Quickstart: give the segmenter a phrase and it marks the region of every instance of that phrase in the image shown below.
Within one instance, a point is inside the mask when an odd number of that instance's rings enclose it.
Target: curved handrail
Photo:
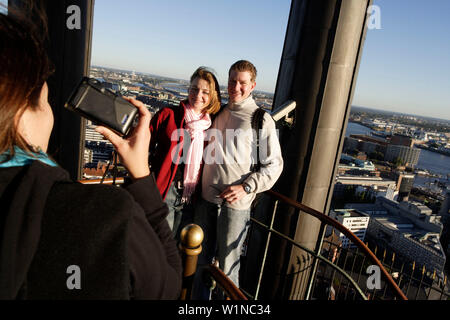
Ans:
[[[371,259],[373,263],[377,265],[390,286],[398,297],[403,300],[408,300],[406,296],[398,286],[387,271],[379,260],[369,248],[352,232],[344,226],[337,221],[326,215],[318,211],[300,203],[272,190],[269,190],[264,193],[289,205],[315,217],[324,223],[332,226],[341,232],[349,239]]]
[[[227,277],[223,271],[213,264],[210,264],[205,271],[211,275],[211,276],[216,282],[224,291],[231,300],[248,300],[247,298],[237,286]]]
[[[303,250],[313,256],[314,256],[325,263],[329,265],[340,272],[355,288],[361,297],[365,300],[367,300],[367,298],[357,284],[343,269],[336,265],[335,265],[330,261],[321,255],[316,253],[312,250],[303,246],[291,238],[275,230],[271,229],[269,231],[274,233],[278,235],[280,237],[288,241],[293,245]],[[264,225],[255,219],[251,218],[252,222],[254,222],[263,227],[265,227],[265,225]]]
[[[324,223],[332,226],[341,232],[369,257],[373,263],[377,265],[390,286],[398,297],[403,300],[408,300],[406,296],[395,282],[379,260],[369,248],[352,232],[344,226],[334,219],[318,211],[300,203],[272,190],[264,192],[271,197],[283,202],[291,206],[315,217]],[[212,264],[207,270],[211,275],[219,284],[226,293],[234,300],[248,299],[245,296],[223,272]],[[329,264],[328,261],[310,250],[296,243],[297,246],[311,254],[316,255],[318,259]],[[87,184],[96,184],[100,183],[100,179],[94,180],[81,180],[80,183]],[[284,238],[295,243],[295,241],[275,230],[271,230],[271,231]],[[102,182],[105,184],[112,184],[114,179],[106,179]],[[124,178],[117,178],[115,183],[120,184],[124,182]],[[356,288],[354,281],[343,273],[342,273]],[[262,225],[262,224],[252,218],[255,223]]]
[[[181,233],[181,241],[179,247],[184,256],[183,263],[183,282],[182,291],[180,296],[180,300],[189,300],[193,282],[193,276],[197,267],[197,257],[200,253],[202,249],[201,244],[203,240],[203,232],[200,226],[193,224],[187,225],[189,226],[184,227]],[[232,300],[247,300],[247,298],[242,292],[219,268],[214,265],[210,265],[206,270],[210,275],[219,285],[230,298]],[[79,180],[78,182],[85,184],[100,184],[102,179],[93,179],[91,180]],[[124,178],[116,178],[115,183],[119,185],[124,183]],[[103,184],[113,184],[113,179],[104,179]]]
[[[275,230],[271,229],[270,232],[272,232],[276,234],[280,237],[288,241],[294,245],[295,246],[299,248],[329,265],[337,270],[355,287],[356,291],[358,291],[359,295],[365,300],[367,300],[367,298],[359,287],[355,280],[354,280],[341,268],[319,254],[316,254],[314,251],[303,246],[291,238]],[[252,221],[264,227],[264,225],[258,221],[252,218]]]

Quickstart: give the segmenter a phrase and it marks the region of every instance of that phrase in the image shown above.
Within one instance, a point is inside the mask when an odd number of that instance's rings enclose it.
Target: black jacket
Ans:
[[[165,218],[168,212],[167,207],[163,202],[152,176],[140,179],[121,188],[103,185],[84,185],[70,181],[67,172],[58,167],[52,167],[35,160],[30,166],[0,169],[0,299],[178,299],[181,287],[181,259],[170,229]],[[79,289],[72,287],[78,280],[81,285]],[[71,266],[79,268],[77,273]]]

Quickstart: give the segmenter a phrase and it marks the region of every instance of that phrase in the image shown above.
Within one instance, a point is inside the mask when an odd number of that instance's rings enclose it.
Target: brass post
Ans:
[[[190,300],[192,291],[193,281],[197,267],[198,256],[202,250],[201,242],[202,243],[204,236],[203,229],[202,231],[201,227],[195,224],[190,224],[182,229],[180,237],[181,241],[179,247],[182,253],[183,257],[183,279],[182,290],[180,298],[182,300]]]

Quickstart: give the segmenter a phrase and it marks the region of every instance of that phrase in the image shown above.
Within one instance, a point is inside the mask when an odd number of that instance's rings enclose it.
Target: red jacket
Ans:
[[[182,101],[178,107],[167,107],[162,109],[155,114],[151,121],[150,128],[151,135],[150,150],[150,156],[149,161],[151,165],[151,171],[155,174],[157,186],[164,200],[178,168],[178,164],[182,151],[182,147],[184,140],[183,130],[179,130],[174,141],[170,140],[173,132],[184,128],[185,107],[186,101]],[[172,152],[174,155],[176,161],[172,161]]]

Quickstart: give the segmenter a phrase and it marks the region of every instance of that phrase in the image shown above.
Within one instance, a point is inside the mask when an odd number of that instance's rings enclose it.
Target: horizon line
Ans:
[[[98,67],[107,69],[111,69],[121,71],[133,72],[155,76],[172,80],[180,80],[188,82],[190,81],[187,79],[177,78],[169,76],[165,76],[157,74],[147,72],[132,70],[127,69],[123,69],[116,67],[109,67],[98,65],[91,64],[90,68],[94,67]],[[256,89],[253,91],[263,92],[261,93],[266,93],[274,95],[276,93],[274,92],[267,91],[260,89]],[[226,88],[228,86],[223,85],[219,86],[222,87]]]
[[[448,122],[450,122],[450,119],[440,118],[436,118],[432,116],[426,116],[415,114],[401,112],[388,110],[379,108],[356,105],[353,105],[353,103],[351,107],[364,108],[376,111],[390,112],[389,113],[404,115],[418,117],[427,119],[443,121]]]
[[[351,104],[351,108],[356,107],[364,108],[376,111],[390,112],[391,113],[404,115],[411,116],[419,117],[427,119],[444,121],[446,122],[450,122],[450,119],[431,117],[433,116],[426,116],[415,114],[393,111],[381,108],[365,106],[355,105]],[[150,75],[173,80],[180,80],[190,82],[186,79],[178,78],[145,72],[127,69],[123,69],[118,67],[108,67],[99,65],[91,64],[90,68],[94,67],[98,67],[106,69],[111,69],[120,71],[133,72]],[[255,89],[255,91],[275,95],[275,92],[271,92],[262,90]],[[227,86],[220,86],[223,87]]]

